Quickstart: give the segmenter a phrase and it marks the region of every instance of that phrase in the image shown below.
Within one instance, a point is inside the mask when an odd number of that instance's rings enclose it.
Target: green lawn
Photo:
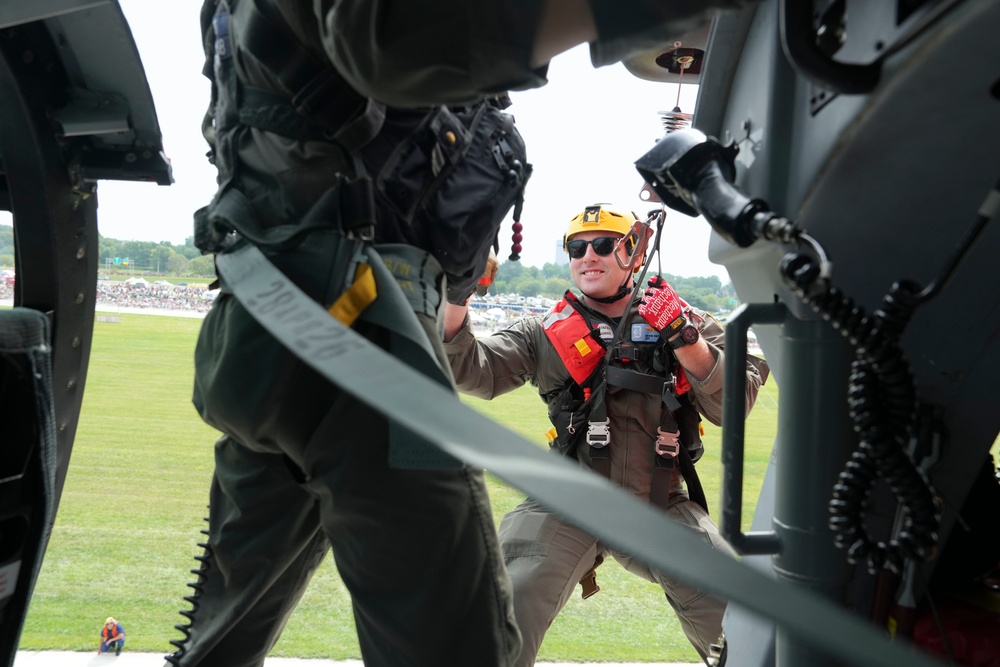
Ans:
[[[201,320],[122,313],[118,323],[97,322],[81,420],[61,505],[21,640],[21,649],[95,650],[103,618],[112,614],[126,626],[130,651],[171,652],[170,640],[181,636],[172,626],[183,621],[177,610],[190,608],[182,599],[187,593],[206,509],[215,432],[201,422],[190,402],[194,343]],[[611,561],[597,572],[602,592],[586,601],[574,596],[547,635],[539,659],[555,661],[697,661],[659,588],[630,575]],[[347,594],[331,561],[327,559],[292,617],[274,655],[339,659],[360,658]],[[747,424],[745,528],[767,466],[777,421],[777,388],[769,382]],[[548,425],[542,403],[530,387],[490,403],[469,399],[468,404],[542,445]],[[719,430],[706,423],[707,454],[698,467],[713,509],[719,507]],[[524,497],[521,492],[493,479],[489,479],[495,521]]]

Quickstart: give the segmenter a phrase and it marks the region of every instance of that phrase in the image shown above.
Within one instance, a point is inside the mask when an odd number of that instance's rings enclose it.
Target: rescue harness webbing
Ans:
[[[595,473],[607,478],[611,476],[610,456],[612,437],[606,406],[607,387],[611,386],[659,396],[664,407],[656,439],[650,443],[654,464],[650,490],[650,502],[666,510],[671,502],[671,475],[678,467],[686,483],[689,497],[708,512],[708,502],[691,456],[686,446],[695,444],[696,427],[686,413],[694,413],[695,409],[685,397],[682,403],[678,396],[691,387],[685,378],[680,392],[676,377],[668,372],[666,376],[647,374],[608,364],[609,360],[615,358],[618,337],[624,331],[627,318],[622,318],[611,341],[605,343],[595,333],[595,327],[589,315],[572,292],[567,291],[563,298],[543,319],[544,332],[572,378],[586,398],[582,410],[587,416],[587,432],[582,436],[588,446],[589,465]],[[687,429],[679,433],[679,425],[683,417]],[[678,443],[682,435],[688,442]],[[604,355],[596,354],[599,349],[606,351]]]

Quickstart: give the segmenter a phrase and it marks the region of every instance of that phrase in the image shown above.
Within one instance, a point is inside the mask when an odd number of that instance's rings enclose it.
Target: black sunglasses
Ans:
[[[566,242],[567,252],[570,258],[575,259],[581,258],[586,254],[587,246],[592,245],[595,253],[599,256],[608,256],[614,251],[620,237],[602,236],[593,239],[589,241],[577,239]]]

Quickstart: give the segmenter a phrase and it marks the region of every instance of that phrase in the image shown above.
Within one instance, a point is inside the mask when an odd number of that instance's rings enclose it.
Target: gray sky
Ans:
[[[673,108],[677,97],[677,85],[644,81],[632,76],[621,64],[593,69],[585,45],[556,58],[550,66],[548,86],[535,90],[511,94],[514,104],[510,109],[526,142],[529,161],[535,168],[527,187],[522,222],[524,226],[522,262],[537,266],[556,260],[557,247],[569,219],[589,204],[608,201],[643,217],[653,207],[638,198],[643,183],[632,164],[664,134],[657,112]],[[201,0],[173,0],[169,3],[153,3],[148,0],[120,0],[139,50],[155,102],[167,156],[171,160],[176,183],[171,186],[107,181],[98,184],[100,234],[121,240],[166,241],[180,245],[191,233],[191,212],[208,202],[214,191],[214,171],[203,156],[207,148],[200,135],[200,122],[208,100],[208,81],[201,76],[202,54],[198,18]],[[686,276],[716,275],[728,282],[726,270],[706,258],[710,229],[706,222],[668,211],[662,253],[663,271]],[[692,113],[697,87],[688,85],[682,90],[681,108]],[[510,220],[500,232],[501,260],[509,254]]]

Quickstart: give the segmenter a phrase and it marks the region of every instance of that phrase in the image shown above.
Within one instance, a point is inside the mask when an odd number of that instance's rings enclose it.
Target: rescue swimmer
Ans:
[[[501,331],[479,339],[472,332],[466,306],[449,304],[445,320],[445,346],[459,391],[488,400],[529,383],[537,386],[553,425],[547,436],[551,446],[639,497],[656,504],[677,521],[693,529],[716,549],[735,556],[711,519],[693,466],[703,453],[701,417],[721,425],[724,365],[723,328],[710,314],[686,304],[659,275],[651,277],[643,294],[635,288],[635,274],[641,270],[649,237],[635,215],[601,204],[588,207],[571,220],[563,240],[578,296],[570,290],[545,316],[530,316]],[[545,633],[580,581],[585,598],[597,591],[595,568],[609,555],[631,572],[660,585],[694,648],[704,661],[718,648],[726,602],[649,568],[553,514],[530,497],[503,518],[498,531],[506,565],[513,583],[515,616],[524,644],[517,665],[533,665]],[[767,375],[766,363],[756,358],[746,365],[746,410],[748,414]]]

